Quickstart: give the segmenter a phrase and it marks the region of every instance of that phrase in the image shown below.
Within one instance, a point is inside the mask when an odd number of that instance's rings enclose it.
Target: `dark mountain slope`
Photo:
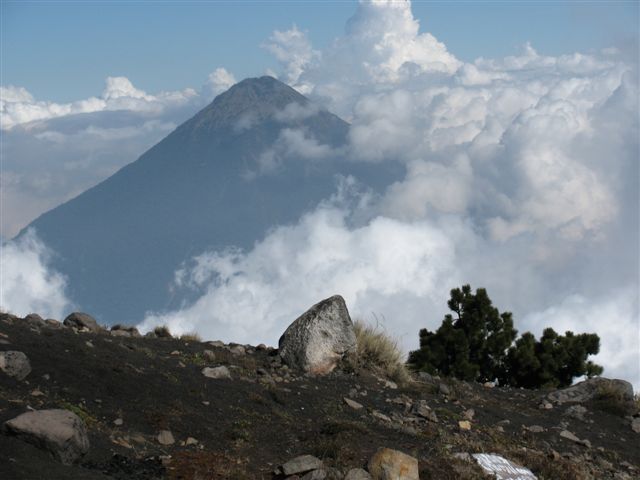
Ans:
[[[184,299],[170,297],[168,286],[181,263],[206,249],[234,246],[249,249],[270,227],[296,221],[300,215],[334,192],[336,175],[351,175],[378,190],[400,177],[399,167],[349,162],[337,155],[314,160],[295,158],[283,159],[280,167],[266,173],[260,173],[259,158],[276,144],[283,128],[304,131],[306,136],[335,149],[345,143],[349,125],[331,113],[313,107],[306,98],[284,84],[268,76],[238,83],[140,157],[100,184],[38,218],[30,225],[56,254],[53,266],[69,278],[69,295],[80,309],[93,312],[104,323],[138,322],[148,310],[160,310],[177,306]],[[298,115],[290,115],[288,121],[277,115],[292,104],[298,104]]]

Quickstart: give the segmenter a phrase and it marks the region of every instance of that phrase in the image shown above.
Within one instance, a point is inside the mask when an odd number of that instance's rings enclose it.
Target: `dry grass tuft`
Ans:
[[[194,332],[189,332],[184,334],[183,334],[179,337],[181,341],[190,342],[201,342],[201,338],[198,333]]]
[[[356,368],[361,368],[370,370],[377,374],[382,375],[395,382],[401,385],[406,385],[411,381],[411,377],[405,364],[403,354],[399,348],[396,340],[391,337],[379,327],[368,325],[359,319],[354,322],[354,327],[357,343],[357,347],[353,361]]]
[[[169,329],[166,325],[161,325],[163,326],[159,326],[155,327],[153,331],[155,335],[159,338],[173,338],[173,337]]]

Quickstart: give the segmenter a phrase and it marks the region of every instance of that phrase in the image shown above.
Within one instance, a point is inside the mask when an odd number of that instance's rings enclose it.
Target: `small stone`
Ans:
[[[589,411],[584,406],[580,405],[572,405],[566,409],[563,415],[579,420],[584,421],[585,419],[584,415]]]
[[[4,351],[0,353],[0,369],[7,375],[15,378],[20,381],[24,380],[28,376],[31,371],[31,366],[28,357],[23,352],[17,351]]]
[[[197,445],[199,443],[198,440],[192,437],[188,437],[185,442],[185,446]]]
[[[64,319],[63,323],[64,325],[78,330],[94,332],[95,333],[100,332],[103,330],[97,323],[95,319],[91,316],[85,313],[79,312],[73,312]]]
[[[162,445],[169,446],[167,445],[172,445],[176,442],[171,431],[165,430],[161,430],[157,436],[157,441]]]
[[[402,452],[386,448],[380,448],[369,461],[368,465],[368,469],[373,479],[378,480],[419,480],[418,462],[417,459]]]
[[[323,467],[323,462],[319,459],[311,455],[302,455],[288,461],[280,467],[285,476],[292,475],[300,473],[304,473],[312,470],[316,470]]]
[[[497,385],[493,382],[486,382],[482,385],[486,388],[493,388]]]
[[[527,430],[533,433],[542,433],[545,431],[544,427],[537,425],[534,425],[530,426],[524,428]]]
[[[210,404],[210,402],[208,401],[202,401],[202,404],[206,406],[209,406]]]
[[[267,350],[268,347],[263,343],[260,344],[256,346],[256,350],[260,351]]]
[[[90,348],[94,348],[94,345],[90,340],[85,342],[85,345]]]
[[[122,426],[124,422],[122,418],[118,418],[113,421],[114,425],[118,426]]]
[[[371,415],[375,418],[376,418],[385,422],[391,422],[391,419],[386,415],[376,410],[371,411]]]
[[[236,346],[229,347],[229,351],[234,355],[238,355],[239,356],[247,354],[246,353],[246,348],[240,345],[234,345]]]
[[[303,475],[301,480],[323,480],[327,479],[328,474],[326,469],[318,469],[317,470],[313,470]]]
[[[471,423],[467,420],[461,420],[463,421],[458,421],[459,428],[464,431],[468,431],[471,430]]]
[[[216,379],[231,379],[231,375],[229,369],[225,366],[219,366],[215,367],[207,367],[203,368],[202,373],[205,377]]]
[[[553,409],[553,405],[549,402],[547,401],[543,401],[538,408],[548,410]]]
[[[346,397],[343,398],[343,399],[346,404],[350,407],[355,410],[359,410],[363,408],[363,405],[357,402]]]
[[[179,350],[175,350],[171,352],[170,351],[170,355],[174,356],[179,355],[181,355],[181,352]]]
[[[394,390],[398,388],[398,385],[394,382],[389,380],[385,380],[384,384],[385,388],[393,389]]]
[[[579,439],[576,435],[571,432],[567,430],[562,430],[559,435],[563,438],[574,442],[575,443],[582,445],[590,449],[591,445],[591,444],[589,440],[583,440]]]
[[[343,480],[372,480],[371,476],[366,470],[359,468],[354,468],[349,470]]]
[[[219,340],[214,340],[216,341],[211,341],[205,342],[209,345],[213,347],[216,347],[221,348],[225,347],[225,343]]]
[[[468,409],[463,412],[463,418],[466,420],[473,420],[475,413],[474,409]]]
[[[640,417],[637,417],[633,419],[631,423],[631,429],[636,433],[640,433]]]
[[[205,361],[210,362],[214,362],[216,358],[215,353],[211,350],[206,349],[206,350],[203,351],[203,357]]]
[[[442,383],[440,383],[438,388],[440,393],[446,396],[448,396],[451,394],[451,390],[450,389],[446,384]]]
[[[38,397],[45,396],[45,394],[41,391],[38,389],[34,389],[30,394],[31,396]]]

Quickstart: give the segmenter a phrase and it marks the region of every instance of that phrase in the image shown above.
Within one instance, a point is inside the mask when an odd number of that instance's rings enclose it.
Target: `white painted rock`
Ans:
[[[473,454],[472,456],[483,470],[488,473],[493,475],[496,480],[537,480],[537,477],[528,469],[518,465],[496,454]]]

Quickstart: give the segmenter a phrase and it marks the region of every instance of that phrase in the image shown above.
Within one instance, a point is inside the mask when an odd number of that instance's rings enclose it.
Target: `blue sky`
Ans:
[[[285,30],[294,24],[307,33],[315,48],[323,48],[343,32],[345,19],[353,14],[357,1],[194,2],[102,2],[6,1],[2,0],[2,84],[26,87],[36,98],[60,102],[86,98],[102,91],[106,76],[126,76],[137,86],[147,91],[174,90],[188,86],[199,87],[214,68],[223,66],[238,78],[259,75],[276,62],[261,46],[274,29]],[[639,2],[426,2],[414,1],[412,9],[423,31],[429,31],[446,44],[450,52],[463,61],[472,61],[478,57],[495,58],[516,54],[524,42],[530,42],[541,54],[555,55],[637,43]]]

